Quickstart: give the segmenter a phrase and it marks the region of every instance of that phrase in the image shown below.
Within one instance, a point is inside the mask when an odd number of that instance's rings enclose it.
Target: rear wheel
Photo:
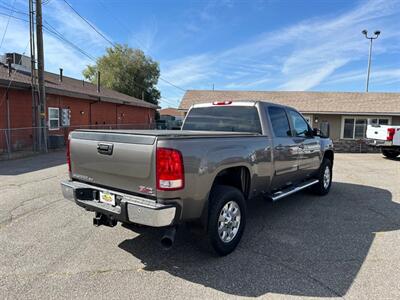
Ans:
[[[208,224],[208,236],[213,249],[221,256],[231,253],[236,247],[240,241],[244,230],[246,219],[246,204],[243,194],[236,188],[229,186],[220,185],[213,188],[210,198],[210,206]]]
[[[329,191],[331,186],[332,180],[332,164],[330,160],[326,158],[323,160],[321,165],[317,176],[318,182],[312,186],[312,190],[315,194],[320,195],[326,195]]]
[[[388,158],[393,159],[397,157],[400,153],[400,150],[389,150],[383,149],[381,150],[383,155]]]

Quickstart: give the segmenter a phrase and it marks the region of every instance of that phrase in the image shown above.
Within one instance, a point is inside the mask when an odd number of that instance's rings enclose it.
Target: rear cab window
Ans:
[[[209,131],[245,132],[256,133],[262,134],[262,130],[259,117],[258,111],[255,106],[231,106],[225,105],[223,106],[197,107],[192,108],[187,115],[183,125],[182,130]]]

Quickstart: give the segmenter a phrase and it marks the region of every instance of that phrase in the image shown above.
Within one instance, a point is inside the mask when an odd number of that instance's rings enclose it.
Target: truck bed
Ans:
[[[258,133],[238,132],[214,131],[201,131],[179,130],[145,130],[123,129],[113,129],[109,130],[95,129],[79,129],[74,132],[85,132],[113,134],[138,135],[144,136],[167,137],[177,138],[178,137],[212,137],[243,136],[250,136],[259,135]]]
[[[200,138],[211,139],[216,138],[227,139],[238,137],[249,137],[260,136],[259,134],[249,133],[225,132],[199,131],[157,130],[77,130],[70,133],[71,177],[76,180],[105,187],[111,187],[125,191],[148,196],[156,196],[156,176],[155,172],[157,141],[176,140],[183,142]],[[215,142],[208,142],[211,146]]]

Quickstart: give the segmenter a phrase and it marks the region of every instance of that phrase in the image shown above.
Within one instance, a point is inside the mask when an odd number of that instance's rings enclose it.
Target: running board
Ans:
[[[319,182],[319,180],[315,179],[314,180],[308,181],[301,184],[299,186],[287,188],[277,192],[272,195],[271,199],[274,201],[276,201],[289,195],[293,194],[302,190],[315,184]]]

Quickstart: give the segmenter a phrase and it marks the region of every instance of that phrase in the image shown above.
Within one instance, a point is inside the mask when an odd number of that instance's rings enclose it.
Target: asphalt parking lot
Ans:
[[[0,299],[55,298],[78,298],[165,299],[254,297],[277,298],[318,297],[356,299],[400,299],[400,160],[393,161],[385,159],[380,154],[337,154],[334,169],[334,181],[330,195],[320,198],[303,191],[273,204],[263,199],[258,199],[250,203],[247,228],[238,249],[229,256],[221,258],[214,255],[199,233],[187,228],[180,228],[174,248],[166,252],[159,247],[160,231],[135,227],[133,231],[120,225],[113,228],[92,226],[92,214],[63,199],[58,183],[67,176],[64,153],[57,153],[0,163]]]

